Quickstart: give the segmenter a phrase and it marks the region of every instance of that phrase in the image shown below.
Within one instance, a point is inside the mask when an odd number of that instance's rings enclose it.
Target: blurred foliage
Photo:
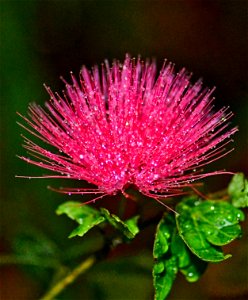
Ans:
[[[228,192],[232,200],[232,203],[235,207],[242,208],[248,207],[248,181],[245,177],[243,173],[238,173],[233,177],[231,182],[228,187]]]
[[[38,298],[48,288],[50,283],[63,275],[67,267],[71,267],[89,253],[100,248],[103,240],[95,228],[87,234],[87,239],[67,239],[68,232],[74,228],[73,222],[64,218],[58,218],[54,213],[57,206],[68,199],[47,189],[47,185],[61,185],[66,183],[54,180],[35,180],[16,179],[15,175],[35,176],[44,174],[42,170],[31,166],[18,159],[15,155],[25,153],[21,146],[20,130],[15,122],[18,118],[15,111],[25,114],[29,102],[44,103],[48,98],[42,86],[44,81],[56,91],[62,91],[63,85],[59,79],[60,74],[68,79],[70,70],[77,74],[82,64],[89,66],[96,63],[101,63],[103,59],[123,58],[126,52],[144,57],[156,57],[159,69],[165,57],[176,63],[177,68],[184,66],[190,71],[194,72],[193,79],[203,76],[204,82],[210,86],[216,85],[216,106],[230,105],[235,115],[233,123],[239,125],[239,132],[235,137],[235,151],[210,168],[248,172],[247,159],[247,120],[248,106],[247,83],[247,1],[193,1],[121,1],[20,1],[2,0],[0,4],[1,12],[1,49],[0,53],[1,69],[1,197],[1,252],[10,255],[14,251],[18,253],[20,262],[28,252],[29,265],[22,264],[18,267],[5,265],[1,272],[0,289],[4,300],[21,298],[26,299]],[[152,265],[151,255],[152,247],[152,231],[137,237],[137,241],[129,245],[129,250],[118,246],[110,260],[100,264],[91,270],[69,289],[59,299],[75,299],[79,294],[84,295],[84,299],[151,299],[153,293],[150,272]],[[233,243],[238,252],[227,264],[223,262],[214,272],[208,271],[196,285],[194,292],[185,281],[176,281],[176,287],[168,299],[217,299],[221,297],[238,297],[245,299],[247,292],[247,273],[243,267],[247,262],[245,251],[238,250],[247,248],[247,239]],[[230,178],[226,176],[207,180],[207,190],[214,191],[225,186]],[[52,267],[43,268],[31,264],[43,263],[48,257]],[[58,259],[63,266],[57,272],[52,266]],[[146,206],[151,214],[156,206],[152,201]],[[119,252],[126,253],[126,257],[119,259]],[[222,280],[216,280],[221,276]]]

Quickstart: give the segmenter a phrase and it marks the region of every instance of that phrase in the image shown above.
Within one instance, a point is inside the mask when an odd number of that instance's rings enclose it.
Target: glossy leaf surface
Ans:
[[[132,218],[125,221],[122,221],[119,217],[115,215],[110,213],[107,209],[103,208],[101,208],[101,212],[104,217],[108,223],[109,223],[115,228],[123,234],[123,235],[129,239],[133,239],[135,236],[139,231],[139,229],[137,225],[138,217],[139,216],[136,216]]]
[[[154,258],[160,258],[168,251],[172,234],[175,227],[175,223],[174,216],[173,216],[169,214],[165,216],[164,216],[161,220],[157,227],[153,251],[153,254]]]
[[[81,203],[77,202],[67,202],[59,206],[56,212],[58,215],[65,214],[70,218],[80,224],[78,227],[73,230],[69,237],[79,236],[83,237],[82,236],[95,226],[105,221],[105,219],[98,210],[95,209],[87,205],[82,205]]]
[[[157,227],[155,238],[153,251],[153,255],[156,260],[153,269],[153,276],[155,292],[155,300],[164,300],[170,292],[178,270],[177,263],[177,257],[172,255],[170,247],[172,238],[173,232],[175,228],[175,220],[173,215],[167,213],[161,220]]]
[[[194,282],[198,280],[204,272],[206,270],[207,266],[208,263],[200,259],[191,252],[177,232],[174,231],[174,233],[172,237],[171,249],[172,253],[178,260],[178,267],[181,273],[185,276],[186,280],[190,282]]]
[[[216,262],[224,260],[232,255],[224,255],[220,246],[226,245],[236,238],[240,236],[241,232],[239,222],[245,218],[242,212],[228,203],[223,201],[202,201],[195,197],[184,199],[180,204],[178,204],[176,209],[179,214],[176,218],[178,230],[181,237],[193,253],[201,259],[210,262]]]
[[[153,269],[153,273],[155,292],[155,299],[158,300],[165,300],[168,295],[171,289],[177,274],[178,269],[177,266],[177,262],[176,257],[172,256],[166,260],[160,260],[156,262]]]

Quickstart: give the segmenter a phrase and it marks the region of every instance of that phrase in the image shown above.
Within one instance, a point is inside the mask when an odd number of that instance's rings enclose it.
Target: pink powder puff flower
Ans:
[[[36,159],[21,157],[25,161],[59,174],[41,177],[67,178],[87,181],[97,186],[95,189],[61,189],[60,192],[72,194],[100,194],[95,200],[106,195],[114,195],[119,191],[123,191],[130,185],[135,186],[140,192],[157,200],[182,193],[184,187],[192,187],[195,181],[209,176],[228,172],[220,171],[202,174],[202,167],[216,160],[230,152],[224,148],[231,141],[230,136],[236,132],[238,128],[227,129],[228,125],[227,121],[233,114],[225,107],[213,113],[213,89],[203,89],[201,81],[190,84],[190,75],[184,68],[178,73],[174,72],[173,64],[165,62],[157,78],[156,75],[156,66],[154,62],[131,59],[128,54],[123,64],[118,61],[114,61],[111,68],[106,60],[100,73],[97,65],[90,71],[83,67],[80,73],[79,83],[71,73],[72,85],[66,82],[66,90],[63,97],[46,87],[51,99],[45,104],[47,111],[36,104],[29,105],[29,119],[23,116],[29,127],[21,126],[44,142],[54,147],[55,151],[49,151],[24,137],[24,146]]]

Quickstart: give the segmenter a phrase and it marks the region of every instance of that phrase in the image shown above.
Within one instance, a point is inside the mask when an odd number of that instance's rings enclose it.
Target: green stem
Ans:
[[[87,271],[96,261],[96,257],[95,256],[91,256],[85,260],[79,265],[76,267],[69,273],[60,281],[49,290],[40,300],[49,300],[53,299],[60,293],[69,285],[74,282],[77,277],[81,274]]]

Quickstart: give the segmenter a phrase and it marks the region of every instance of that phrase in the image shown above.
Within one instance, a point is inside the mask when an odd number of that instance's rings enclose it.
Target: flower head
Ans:
[[[84,66],[81,71],[79,83],[72,74],[72,85],[66,82],[66,90],[63,96],[52,92],[50,88],[46,87],[51,99],[46,104],[46,110],[35,104],[29,106],[29,118],[22,117],[30,127],[23,127],[41,140],[54,147],[54,151],[47,150],[26,138],[24,146],[36,159],[21,157],[24,161],[58,173],[52,177],[85,180],[98,187],[94,189],[63,189],[64,192],[81,194],[94,192],[103,195],[114,194],[125,189],[129,185],[135,185],[141,193],[157,198],[174,195],[180,192],[183,187],[190,186],[195,181],[211,175],[222,173],[221,171],[204,174],[201,170],[203,166],[221,157],[229,152],[225,150],[225,145],[230,142],[230,135],[236,132],[237,128],[227,129],[228,125],[227,120],[233,115],[225,107],[213,113],[213,91],[202,87],[201,80],[190,85],[190,76],[184,68],[179,73],[175,73],[172,63],[165,63],[156,78],[156,63],[132,59],[127,55],[123,64],[116,60],[110,67],[107,60],[100,71],[96,66],[90,71]]]

